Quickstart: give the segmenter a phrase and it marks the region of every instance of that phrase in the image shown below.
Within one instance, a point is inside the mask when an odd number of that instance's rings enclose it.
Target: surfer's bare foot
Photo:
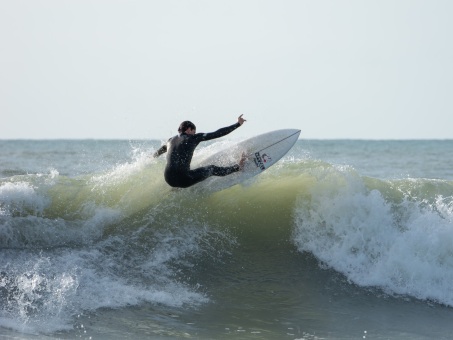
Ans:
[[[245,152],[243,152],[241,156],[241,158],[238,164],[239,165],[239,169],[242,170],[243,170],[247,156]]]

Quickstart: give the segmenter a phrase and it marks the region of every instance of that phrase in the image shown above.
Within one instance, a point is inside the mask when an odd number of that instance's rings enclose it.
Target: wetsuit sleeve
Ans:
[[[162,147],[158,149],[153,155],[154,159],[155,158],[166,152],[167,152],[167,146],[166,144],[162,146],[160,146]]]
[[[205,141],[213,139],[222,137],[230,133],[239,127],[240,125],[241,124],[237,123],[230,126],[222,128],[214,132],[208,133],[202,133],[196,134],[197,139],[200,141]]]

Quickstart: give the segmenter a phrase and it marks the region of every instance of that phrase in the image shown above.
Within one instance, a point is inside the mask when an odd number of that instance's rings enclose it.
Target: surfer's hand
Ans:
[[[246,121],[243,117],[242,119],[243,114],[241,114],[238,118],[238,123],[241,125]]]

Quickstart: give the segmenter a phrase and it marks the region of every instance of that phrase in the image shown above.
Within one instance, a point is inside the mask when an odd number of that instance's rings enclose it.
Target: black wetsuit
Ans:
[[[211,165],[191,170],[190,165],[194,151],[197,146],[200,142],[210,140],[224,136],[230,133],[241,125],[237,123],[223,128],[211,133],[199,133],[192,135],[188,135],[184,133],[180,134],[169,139],[166,145],[164,145],[153,155],[156,157],[168,151],[167,158],[167,163],[164,175],[166,181],[170,186],[175,187],[186,188],[206,179],[211,176],[225,176],[240,170],[239,164],[228,167],[220,167]]]

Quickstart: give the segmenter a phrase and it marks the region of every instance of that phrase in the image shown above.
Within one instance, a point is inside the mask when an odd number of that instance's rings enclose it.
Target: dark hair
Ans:
[[[178,129],[179,134],[180,133],[184,133],[188,128],[194,129],[195,131],[196,127],[192,122],[188,121],[185,121],[181,123]]]

